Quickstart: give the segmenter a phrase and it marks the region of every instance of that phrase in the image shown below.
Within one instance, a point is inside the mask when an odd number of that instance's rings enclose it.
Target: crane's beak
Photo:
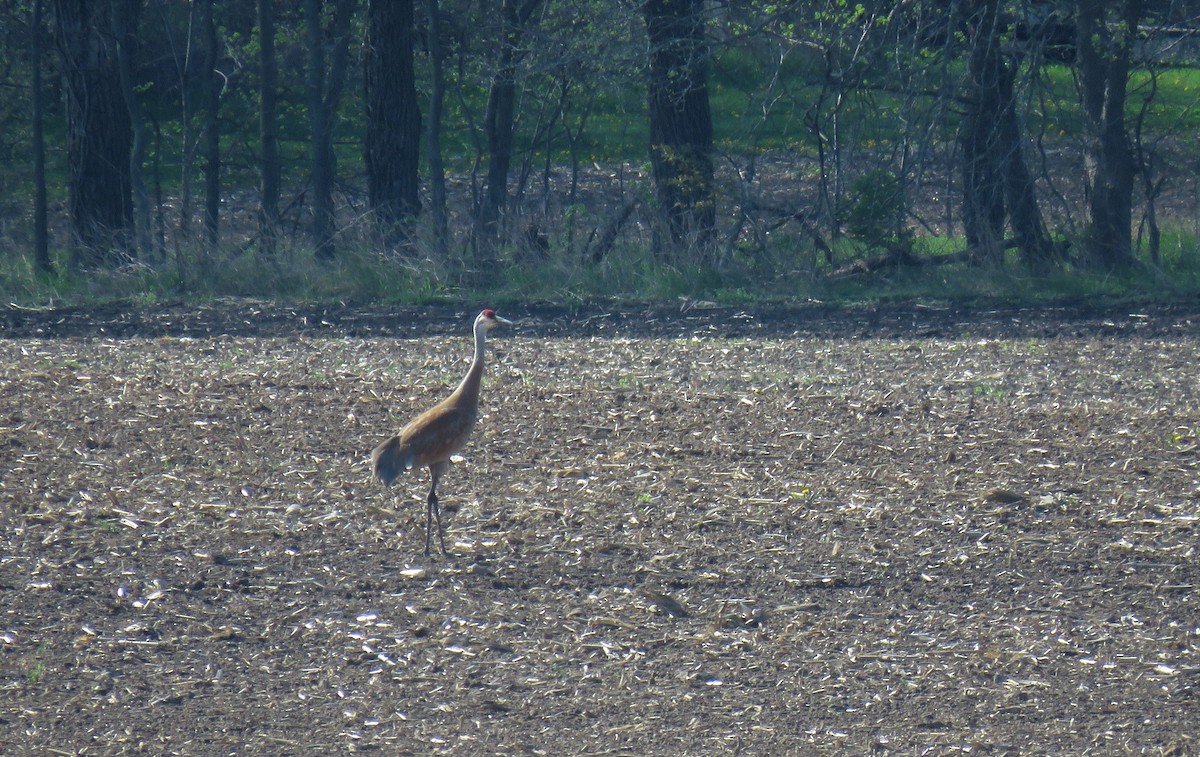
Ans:
[[[497,322],[502,324],[512,326],[514,322],[510,320],[498,315],[493,316]]]

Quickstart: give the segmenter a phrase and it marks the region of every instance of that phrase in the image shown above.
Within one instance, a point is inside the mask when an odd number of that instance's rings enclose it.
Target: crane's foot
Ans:
[[[442,557],[448,559],[453,559],[457,556],[454,553],[447,550],[443,547],[440,551]],[[433,556],[432,550],[428,549],[424,551],[425,557],[432,558]]]
[[[439,542],[440,552],[443,557],[452,558],[455,556],[453,552],[449,551],[446,547],[444,542],[439,537]],[[433,557],[433,551],[431,548],[432,544],[427,544],[424,551],[425,557]]]

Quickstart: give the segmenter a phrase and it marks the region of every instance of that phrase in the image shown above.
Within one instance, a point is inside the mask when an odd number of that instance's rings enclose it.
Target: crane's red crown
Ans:
[[[483,315],[488,318],[492,318],[495,317],[495,311],[491,309],[486,309],[483,311]]]

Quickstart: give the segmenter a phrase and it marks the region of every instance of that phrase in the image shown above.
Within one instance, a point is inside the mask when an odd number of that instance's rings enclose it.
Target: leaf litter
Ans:
[[[1194,752],[1200,747],[1198,561],[1200,403],[1196,323],[1170,313],[1115,330],[1113,317],[999,334],[993,320],[959,313],[923,314],[919,328],[887,315],[886,337],[844,335],[845,323],[777,322],[755,334],[756,317],[698,320],[662,315],[579,334],[536,312],[494,337],[476,437],[442,482],[453,559],[423,558],[423,470],[387,492],[369,480],[370,447],[452,387],[468,361],[467,313],[427,336],[371,333],[349,314],[320,321],[353,328],[275,334],[217,327],[204,334],[16,336],[0,341],[0,383],[0,743],[4,752],[308,754],[319,750],[442,753],[960,752]]]

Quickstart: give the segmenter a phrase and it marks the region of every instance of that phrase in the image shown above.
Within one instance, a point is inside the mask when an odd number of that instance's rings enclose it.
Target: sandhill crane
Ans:
[[[428,467],[431,474],[431,485],[427,499],[425,555],[429,556],[433,521],[437,522],[439,541],[443,555],[447,553],[436,490],[442,474],[448,469],[450,457],[464,447],[476,422],[481,381],[483,375],[486,334],[495,326],[513,323],[489,309],[482,311],[474,321],[474,356],[470,368],[453,393],[439,404],[417,416],[393,436],[375,448],[372,453],[373,475],[389,487],[404,471],[414,467]]]

